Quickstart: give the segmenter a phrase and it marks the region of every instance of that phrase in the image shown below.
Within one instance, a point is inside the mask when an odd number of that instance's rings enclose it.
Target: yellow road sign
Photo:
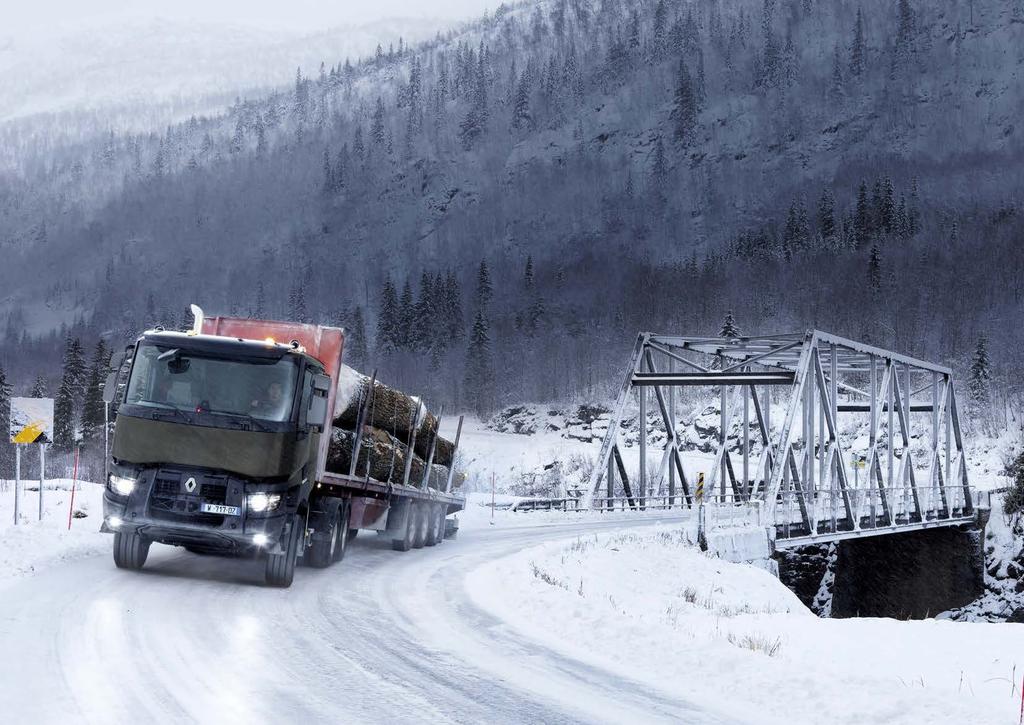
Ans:
[[[54,413],[53,415],[54,400],[49,398],[11,398],[10,441],[15,444],[49,443],[53,440]]]
[[[21,444],[34,443],[43,433],[45,425],[45,421],[32,421],[26,425],[12,437],[12,443]]]

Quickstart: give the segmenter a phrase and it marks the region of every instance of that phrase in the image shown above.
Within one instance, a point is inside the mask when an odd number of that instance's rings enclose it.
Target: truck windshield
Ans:
[[[133,367],[125,400],[127,404],[156,408],[170,408],[196,413],[205,413],[251,417],[265,421],[284,422],[290,418],[297,377],[297,366],[290,357],[273,360],[219,358],[164,345],[140,344]]]

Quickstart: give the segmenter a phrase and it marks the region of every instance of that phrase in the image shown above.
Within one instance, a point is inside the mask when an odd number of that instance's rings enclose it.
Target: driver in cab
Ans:
[[[251,401],[251,410],[253,414],[263,417],[277,415],[280,410],[283,400],[283,387],[281,383],[276,381],[270,383],[262,390],[258,396]]]

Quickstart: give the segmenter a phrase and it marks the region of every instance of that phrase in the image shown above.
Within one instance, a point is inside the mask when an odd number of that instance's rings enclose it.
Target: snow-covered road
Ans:
[[[300,569],[289,591],[262,587],[262,566],[256,562],[203,557],[155,545],[143,573],[117,571],[108,555],[81,558],[5,584],[0,589],[0,707],[6,722],[337,722],[352,723],[657,722],[720,723],[728,720],[647,686],[625,673],[598,669],[518,637],[510,628],[472,603],[463,583],[467,574],[493,560],[542,541],[572,537],[585,531],[655,524],[650,520],[466,529],[442,546],[400,554],[390,550],[389,541],[364,533],[353,544],[344,562],[328,570]]]

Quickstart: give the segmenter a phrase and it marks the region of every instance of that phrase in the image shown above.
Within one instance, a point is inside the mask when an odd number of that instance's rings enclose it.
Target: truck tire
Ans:
[[[347,500],[342,503],[339,512],[339,525],[337,535],[338,539],[334,551],[333,558],[335,562],[339,562],[344,558],[348,545],[354,537],[358,529],[352,529],[348,527],[349,519],[349,504]]]
[[[336,554],[339,543],[339,537],[343,535],[347,540],[347,526],[340,525],[340,507],[334,506],[329,513],[325,513],[317,517],[316,528],[322,526],[327,529],[327,536],[313,536],[309,549],[304,554],[303,558],[310,567],[324,569],[336,561]]]
[[[424,547],[428,534],[428,530],[430,526],[428,511],[428,507],[424,504],[416,503],[414,507],[416,526],[413,541],[413,548],[419,549]]]
[[[437,545],[443,538],[443,507],[439,506],[436,506],[427,508],[428,526],[425,545],[429,547]]]
[[[145,540],[135,532],[116,532],[114,536],[113,556],[116,567],[123,569],[134,570],[142,569],[147,559],[151,542]]]
[[[268,585],[275,587],[286,588],[292,586],[300,542],[303,540],[303,517],[297,513],[290,517],[285,540],[282,544],[283,552],[279,554],[268,554],[266,563],[265,580]]]
[[[397,538],[392,540],[392,548],[396,551],[405,552],[413,548],[417,526],[417,507],[414,502],[410,501],[406,504],[407,507],[405,524],[402,529],[402,538]]]

